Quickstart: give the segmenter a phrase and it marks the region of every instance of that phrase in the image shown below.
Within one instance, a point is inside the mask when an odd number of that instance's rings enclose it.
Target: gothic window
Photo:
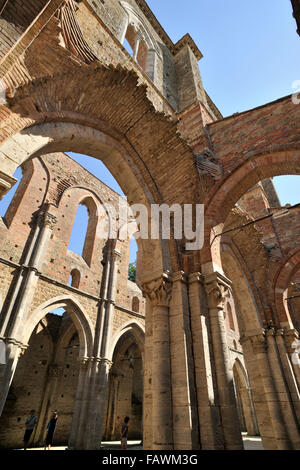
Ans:
[[[159,48],[156,42],[147,26],[143,17],[135,11],[133,7],[124,1],[120,1],[127,15],[123,28],[123,34],[120,35],[120,40],[124,47],[129,53],[133,59],[144,71],[155,84],[156,61],[157,57],[161,57]]]
[[[88,265],[91,265],[96,234],[97,222],[98,221],[97,214],[97,206],[92,198],[87,198],[79,204],[73,225],[72,231],[69,242],[68,249],[69,250],[81,256],[86,261]]]

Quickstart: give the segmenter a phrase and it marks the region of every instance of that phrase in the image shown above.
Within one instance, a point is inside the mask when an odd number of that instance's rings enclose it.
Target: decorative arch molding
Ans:
[[[133,7],[133,6],[122,0],[120,3],[123,8],[127,14],[128,20],[127,18],[127,23],[122,37],[123,41],[126,33],[127,26],[133,26],[135,30],[139,32],[146,44],[149,49],[153,49],[161,59],[161,53],[156,41],[151,33],[148,28],[144,19]]]
[[[225,273],[233,283],[232,288],[234,293],[234,297],[237,302],[239,311],[242,317],[238,322],[238,324],[241,335],[245,334],[247,328],[250,330],[258,329],[262,327],[262,320],[260,314],[260,308],[262,312],[262,303],[259,292],[254,292],[255,284],[244,261],[232,243],[224,242],[221,245],[221,258],[223,258],[224,268],[226,265]],[[247,297],[249,301],[251,309],[245,307],[245,300]],[[235,271],[238,275],[233,275]],[[236,318],[239,318],[238,313]]]
[[[297,248],[282,262],[274,277],[272,285],[273,290],[274,294],[274,301],[276,308],[277,313],[282,325],[290,328],[293,327],[292,322],[288,307],[287,300],[287,294],[288,288],[293,276],[300,268],[300,249]]]
[[[53,122],[41,123],[25,129],[4,142],[0,149],[0,160],[9,172],[13,173],[16,167],[24,161],[44,154],[65,151],[71,151],[88,154],[93,157],[101,159],[118,182],[127,196],[129,204],[137,203],[143,204],[147,207],[154,203],[160,203],[164,200],[146,162],[142,158],[129,144],[128,152],[126,142],[119,136],[119,139],[101,130],[85,125],[62,121],[64,122]],[[155,248],[156,258],[152,256],[149,262],[149,271],[156,271],[171,270],[171,260],[168,252],[172,247],[163,241],[157,240],[151,240],[151,249]],[[138,239],[138,243],[144,248],[140,252],[146,254],[148,241]],[[102,123],[104,129],[108,130],[108,124]],[[9,168],[6,167],[9,160]],[[122,146],[121,142],[126,144]]]
[[[249,382],[248,375],[246,371],[245,367],[238,357],[236,358],[233,365],[233,371],[236,371],[236,373],[242,385],[247,388],[248,386],[249,388]]]
[[[114,334],[110,342],[108,357],[109,360],[112,361],[115,350],[120,339],[127,333],[131,333],[137,342],[141,352],[142,358],[144,357],[144,351],[145,331],[143,325],[135,320],[131,320],[119,328]]]
[[[27,344],[34,328],[48,313],[57,308],[64,308],[73,321],[79,336],[80,342],[80,350],[79,352],[81,357],[89,357],[92,355],[92,351],[94,334],[94,327],[92,323],[84,309],[77,300],[72,296],[60,296],[48,300],[39,306],[38,308],[34,310],[26,321],[26,329],[25,327],[22,341]]]
[[[202,250],[201,259],[203,265],[209,264],[213,263],[221,269],[219,239],[222,232],[223,225],[230,211],[236,203],[245,193],[259,182],[264,179],[287,174],[300,175],[300,150],[299,145],[295,146],[276,151],[271,148],[263,154],[260,152],[251,154],[244,163],[240,164],[228,175],[219,182],[215,186],[204,203],[205,207],[205,240],[204,245],[206,248]]]

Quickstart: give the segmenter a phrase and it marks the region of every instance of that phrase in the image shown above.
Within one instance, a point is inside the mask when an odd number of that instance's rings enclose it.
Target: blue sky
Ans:
[[[148,4],[166,31],[175,43],[188,31],[205,57],[199,63],[202,77],[205,88],[224,116],[250,109],[294,92],[292,88],[293,81],[300,80],[300,39],[296,32],[296,23],[292,15],[290,0],[184,0],[148,0]],[[299,202],[300,176],[282,176],[273,180],[282,204],[290,203],[295,204]],[[123,194],[118,184],[103,164],[99,161],[86,156],[70,155],[77,161],[118,193]],[[0,215],[4,215],[7,206],[13,194],[14,190],[0,204]],[[136,243],[132,242],[131,261],[135,259]],[[21,173],[19,169],[15,177],[20,178]]]

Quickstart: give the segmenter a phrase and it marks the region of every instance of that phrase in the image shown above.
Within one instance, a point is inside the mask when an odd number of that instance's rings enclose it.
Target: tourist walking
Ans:
[[[122,425],[121,430],[121,442],[122,450],[127,450],[127,442],[129,427],[128,428],[128,423],[130,419],[128,416],[126,416]]]
[[[45,445],[45,451],[47,447],[48,449],[49,451],[52,445],[55,432],[57,424],[58,418],[58,413],[55,411],[52,416],[47,426],[47,433]]]
[[[38,420],[36,415],[35,417],[35,410],[33,409],[32,408],[30,416],[26,419],[25,424],[26,427],[23,440],[24,442],[24,450],[26,450],[28,446],[30,438],[33,432],[35,426]]]

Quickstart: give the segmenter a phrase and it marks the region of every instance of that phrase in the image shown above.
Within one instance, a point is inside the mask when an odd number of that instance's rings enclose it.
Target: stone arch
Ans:
[[[221,246],[221,258],[225,273],[232,282],[232,287],[235,300],[238,306],[238,312],[242,315],[237,315],[239,329],[241,334],[245,334],[247,330],[258,329],[262,327],[262,319],[260,313],[262,310],[257,302],[260,298],[253,291],[249,279],[250,273],[247,274],[247,267],[243,264],[243,261],[236,256],[231,246],[227,243],[223,242]]]
[[[130,437],[141,438],[142,434],[143,385],[144,355],[144,331],[142,326],[136,321],[129,321],[118,330],[114,335],[111,342],[109,354],[113,364],[110,371],[109,384],[109,392],[107,398],[106,428],[105,435],[108,439],[115,439],[118,435],[120,426],[125,414],[131,416],[131,424],[133,427],[133,432]]]
[[[300,267],[300,249],[297,248],[282,262],[274,277],[272,285],[273,289],[274,301],[276,308],[277,315],[281,322],[282,326],[292,326],[292,322],[287,302],[287,294],[289,285],[293,277]]]
[[[41,124],[25,129],[4,144],[0,149],[0,159],[6,160],[11,156],[14,162],[9,165],[8,171],[11,172],[26,159],[49,153],[54,153],[62,151],[73,151],[79,153],[87,153],[91,156],[101,159],[118,182],[127,196],[129,204],[136,203],[144,204],[148,209],[151,203],[161,200],[161,196],[152,178],[150,177],[151,182],[150,187],[125,148],[119,143],[117,139],[97,129],[83,125],[66,122],[54,123]],[[160,240],[137,240],[140,253],[148,253],[147,245],[151,242],[151,250],[155,250],[156,256],[148,260],[149,271],[154,272],[166,270],[170,270],[170,255],[168,255],[168,243],[163,243],[163,251]]]
[[[205,205],[205,248],[202,253],[202,265],[213,263],[220,268],[222,267],[220,252],[221,235],[224,223],[230,211],[242,196],[251,188],[260,181],[271,177],[289,174],[300,175],[300,150],[296,147],[295,149],[285,150],[275,152],[271,150],[262,154],[251,154],[245,162],[239,165],[231,172],[229,176],[218,183],[206,200]]]
[[[234,379],[237,397],[237,401],[240,401],[241,411],[242,412],[241,421],[245,420],[244,421],[245,425],[248,435],[255,435],[259,434],[259,431],[255,414],[252,398],[251,389],[250,391],[248,376],[244,366],[238,357],[233,364],[233,369]]]
[[[27,327],[23,337],[23,342],[26,344],[36,324],[48,313],[57,308],[64,308],[72,319],[78,333],[80,341],[80,357],[88,357],[92,355],[92,349],[94,333],[94,328],[91,321],[77,300],[70,296],[61,296],[49,300],[40,305],[30,316],[27,320]]]
[[[126,334],[131,333],[135,339],[140,349],[143,358],[144,355],[144,347],[145,331],[142,325],[138,322],[134,320],[130,320],[125,324],[120,327],[114,334],[111,340],[110,345],[108,357],[111,361],[113,358],[114,352],[117,345],[120,339]]]

